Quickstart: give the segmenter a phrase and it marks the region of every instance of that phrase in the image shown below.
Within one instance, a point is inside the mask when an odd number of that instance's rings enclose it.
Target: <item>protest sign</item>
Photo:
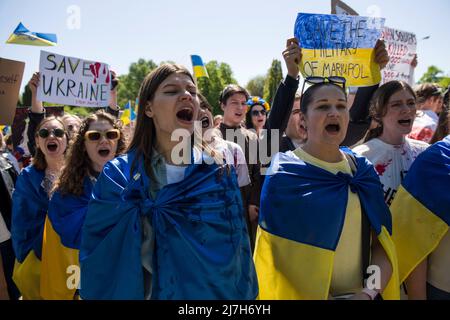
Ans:
[[[343,15],[351,15],[358,16],[358,14],[355,10],[350,7],[345,3],[343,1],[337,0],[331,0],[331,12],[332,14]]]
[[[382,30],[382,38],[385,42],[390,61],[382,71],[383,83],[394,80],[402,80],[412,85],[414,82],[414,69],[411,64],[415,57],[417,45],[416,34],[386,27]]]
[[[107,64],[70,57],[44,51],[41,51],[40,62],[40,82],[37,96],[39,100],[54,103],[74,106],[87,107],[106,107],[109,103],[111,75]]]
[[[299,13],[295,24],[294,35],[301,43],[303,57],[300,66],[300,70],[303,76],[338,76],[345,77],[347,81],[347,86],[368,86],[378,84],[381,80],[379,65],[374,62],[374,47],[381,34],[385,19],[357,16],[313,14]]]
[[[19,97],[19,93],[24,70],[25,64],[26,63],[17,61],[0,58],[0,125],[11,125],[14,119],[15,111]]]

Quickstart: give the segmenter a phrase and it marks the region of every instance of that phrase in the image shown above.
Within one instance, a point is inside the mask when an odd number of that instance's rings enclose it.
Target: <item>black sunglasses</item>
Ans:
[[[265,113],[267,113],[265,109],[261,109],[263,110],[252,110],[251,113],[252,116],[258,116],[260,114],[263,116],[267,114]]]
[[[38,136],[44,139],[48,137],[52,134],[56,137],[58,138],[62,138],[65,134],[65,132],[63,129],[59,128],[50,129],[50,130],[46,128],[42,128],[37,132]]]
[[[302,97],[303,96],[305,85],[306,83],[314,85],[318,84],[327,83],[336,84],[334,85],[342,86],[342,87],[345,92],[346,86],[345,88],[346,80],[344,77],[334,76],[328,77],[312,76],[305,78],[302,88],[301,93]]]

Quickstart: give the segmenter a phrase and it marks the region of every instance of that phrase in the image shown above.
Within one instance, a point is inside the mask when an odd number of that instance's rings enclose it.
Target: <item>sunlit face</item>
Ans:
[[[175,129],[185,129],[192,133],[194,129],[194,121],[198,118],[199,106],[199,99],[197,95],[197,87],[189,76],[181,73],[174,73],[165,79],[159,86],[154,95],[153,101],[147,102],[145,114],[149,117],[153,119],[156,131],[156,137],[163,135],[171,135]]]
[[[37,148],[41,150],[45,156],[46,159],[58,159],[62,157],[66,149],[67,145],[67,138],[65,133],[60,137],[57,136],[58,132],[65,131],[64,126],[59,121],[55,120],[51,120],[44,123],[39,129],[36,134],[37,134],[35,139]],[[42,137],[43,134],[47,137]]]
[[[290,139],[299,140],[304,140],[306,137],[306,131],[303,125],[300,120],[301,115],[300,106],[300,100],[298,99],[293,102],[294,103],[288,123],[286,130],[286,134]]]
[[[316,91],[310,104],[308,105],[306,114],[301,116],[307,129],[308,142],[316,144],[329,144],[339,146],[345,138],[349,121],[349,111],[347,107],[347,102],[346,97],[340,88],[333,86],[323,86]]]
[[[402,89],[392,95],[388,101],[387,106],[387,112],[385,116],[381,119],[383,126],[383,133],[395,136],[404,136],[410,133],[412,129],[413,124],[416,114],[416,105],[414,96],[410,92],[406,90]]]
[[[104,165],[115,157],[117,151],[118,141],[120,137],[120,133],[117,134],[116,130],[112,131],[114,128],[112,124],[106,120],[97,120],[90,124],[84,139],[85,139],[84,145],[85,143],[86,152],[91,162],[93,169],[98,172],[102,171]]]
[[[245,117],[246,112],[248,107],[246,103],[247,102],[247,98],[244,94],[240,93],[235,93],[227,99],[226,104],[221,104],[222,109],[224,112],[223,118],[223,122],[229,125],[234,126],[240,126]]]
[[[202,122],[201,123],[203,133],[204,132],[214,126],[212,113],[207,109],[205,108],[200,108],[198,116],[198,121]]]
[[[266,111],[264,107],[259,105],[256,105],[250,110],[251,114],[251,118],[254,128],[258,130],[263,128],[266,122],[267,118]]]
[[[80,125],[80,121],[78,119],[71,117],[66,117],[63,122],[64,122],[66,129],[67,127],[69,138],[72,139],[75,134],[78,133]]]

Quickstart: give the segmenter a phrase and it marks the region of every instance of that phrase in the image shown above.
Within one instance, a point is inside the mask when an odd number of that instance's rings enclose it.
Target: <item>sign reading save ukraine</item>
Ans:
[[[385,20],[384,18],[376,18],[356,16],[315,14],[299,13],[296,20],[294,34],[299,41],[302,49],[302,58],[300,70],[304,77],[313,76],[340,76],[346,78],[348,86],[370,86],[381,82],[381,75],[379,67],[374,60],[374,48],[377,41],[380,37]]]

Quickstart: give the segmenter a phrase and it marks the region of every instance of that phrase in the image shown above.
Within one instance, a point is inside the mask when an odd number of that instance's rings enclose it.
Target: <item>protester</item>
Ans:
[[[287,127],[285,133],[282,138],[280,144],[280,152],[292,151],[302,146],[306,141],[306,131],[300,121],[301,116],[300,105],[301,96],[299,94],[295,94],[295,97],[291,113]]]
[[[75,136],[66,158],[66,163],[56,184],[49,204],[48,215],[45,224],[42,248],[41,283],[41,294],[43,299],[70,300],[74,298],[77,285],[70,288],[67,287],[68,268],[79,267],[78,258],[80,246],[81,229],[83,224],[92,190],[98,176],[106,163],[122,153],[126,147],[124,138],[119,121],[111,115],[101,110],[87,117],[81,124],[80,129]]]
[[[19,163],[17,159],[13,154],[13,150],[12,137],[11,135],[6,136],[5,138],[5,142],[3,145],[3,135],[0,131],[0,141],[1,145],[0,147],[0,151],[3,155],[5,157],[9,160],[18,174],[21,170]]]
[[[450,109],[450,105],[449,101],[450,95],[450,85],[449,87],[444,94],[443,104],[442,111],[439,116],[439,118],[437,128],[434,135],[429,144],[433,144],[444,139],[446,136],[450,134],[450,120],[449,122],[450,115],[449,111]]]
[[[50,193],[64,163],[64,157],[68,141],[68,136],[64,124],[59,118],[49,117],[41,121],[37,128],[35,140],[36,148],[36,153],[33,159],[32,165],[24,169],[19,177],[13,194],[12,221],[12,239],[17,261],[14,270],[13,278],[22,295],[23,299],[40,299],[40,272],[42,240],[45,218],[46,218]]]
[[[301,97],[302,122],[307,131],[308,138],[303,146],[293,152],[280,153],[274,157],[262,191],[260,216],[255,256],[255,262],[259,284],[259,298],[264,299],[328,299],[345,298],[371,300],[381,293],[384,299],[399,299],[399,288],[395,249],[390,237],[392,231],[389,210],[384,202],[381,185],[372,165],[363,157],[357,156],[347,149],[340,150],[339,146],[346,135],[349,118],[345,88],[345,79],[337,77],[327,78],[314,77],[305,79],[312,84]],[[369,262],[380,267],[380,288],[372,289],[364,286],[364,278]]]
[[[377,122],[377,127],[369,130],[364,144],[358,146],[353,149],[354,152],[367,158],[373,164],[383,186],[385,202],[390,206],[403,179],[415,159],[422,152],[428,147],[427,143],[407,138],[406,137],[411,131],[414,121],[416,113],[416,99],[415,94],[411,87],[406,83],[402,81],[390,81],[381,86],[375,93],[370,108],[370,112],[371,118]]]
[[[84,299],[253,299],[258,295],[256,278],[244,221],[243,208],[236,176],[228,165],[207,164],[211,158],[211,154],[203,153],[191,144],[194,122],[198,117],[199,105],[197,89],[191,74],[183,67],[172,64],[165,64],[152,71],[144,80],[141,86],[135,134],[127,153],[106,164],[95,185],[82,230],[80,251],[81,283],[80,296]],[[175,130],[181,134],[188,134],[185,140],[171,141]]]
[[[417,102],[418,112],[411,132],[409,135],[410,138],[423,141],[429,143],[431,140],[436,130],[439,118],[438,115],[442,110],[443,102],[442,90],[437,84],[425,83],[416,87],[415,91],[417,98]]]
[[[199,134],[212,149],[213,151],[217,151],[221,156],[221,160],[225,161],[226,164],[230,164],[235,168],[238,180],[239,187],[242,188],[250,184],[250,179],[244,153],[243,152],[241,147],[237,144],[223,139],[219,130],[213,127],[212,109],[208,101],[202,94],[198,93],[198,95],[200,102],[200,109],[198,118],[201,123],[202,130]]]
[[[263,99],[259,97],[255,96],[249,98],[247,102],[248,107],[246,113],[246,128],[251,130],[252,128],[256,132],[257,136],[261,139],[263,134],[263,129],[265,129],[266,122],[267,120],[267,116],[270,110],[270,105]]]
[[[221,123],[222,123],[223,119],[223,116],[221,115],[218,115],[214,116],[214,126],[215,128],[219,128]]]
[[[401,186],[391,207],[394,231],[393,238],[398,251],[399,273],[400,281],[407,281],[408,299],[450,300],[450,277],[448,272],[450,268],[450,198],[448,193],[441,188],[450,184],[450,135],[443,140],[436,143],[423,152],[412,165]]]

